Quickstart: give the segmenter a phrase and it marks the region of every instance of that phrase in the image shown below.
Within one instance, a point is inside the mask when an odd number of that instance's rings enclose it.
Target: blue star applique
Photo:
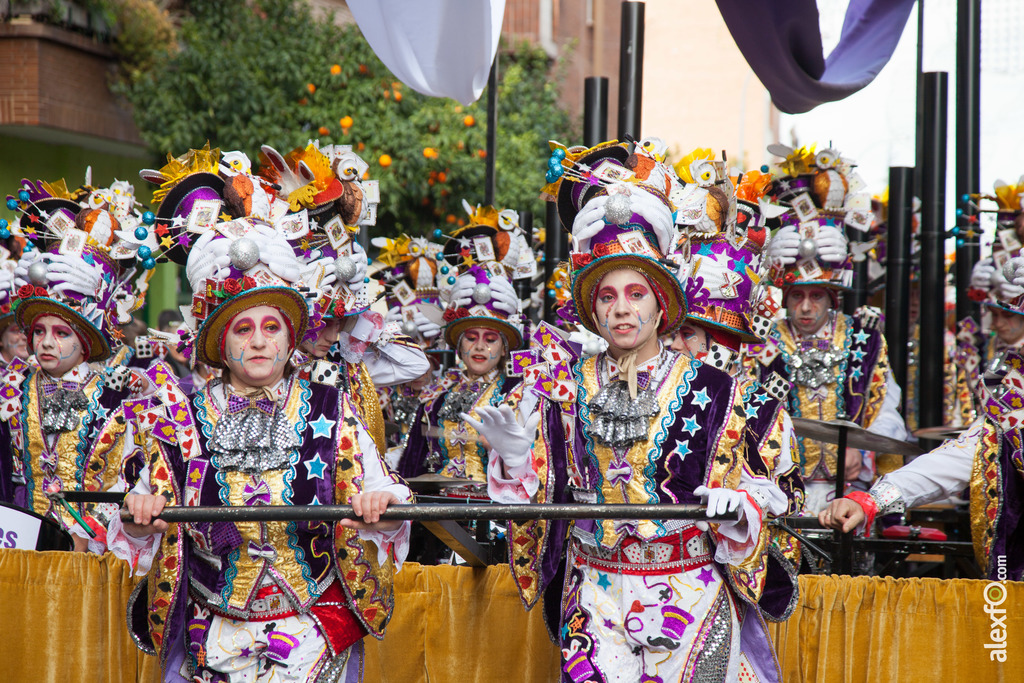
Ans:
[[[861,330],[854,334],[854,338],[858,344],[862,344],[866,343],[869,337],[865,332]]]
[[[336,423],[334,420],[328,420],[323,414],[316,420],[309,423],[313,430],[313,438],[330,438],[332,430]]]
[[[702,389],[692,394],[693,402],[697,404],[701,409],[705,408],[707,404],[711,402],[710,396],[708,394],[706,389],[702,387]]]
[[[309,505],[314,506],[319,506],[323,504],[320,500],[319,502],[318,496],[314,494],[314,495],[313,499],[309,502]]]
[[[752,398],[752,402],[762,405],[767,402],[768,398],[769,398],[767,394],[762,391],[757,391]]]
[[[681,441],[677,443],[676,447],[673,452],[683,458],[693,452],[688,445],[688,441]]]
[[[862,361],[866,353],[864,350],[859,349],[851,351],[851,355],[858,361]]]
[[[702,243],[697,252],[698,255],[705,256],[712,256],[714,255],[711,249],[709,244],[705,242],[706,243]]]
[[[321,459],[319,453],[314,459],[310,460],[305,463],[309,474],[309,478],[324,479],[324,472],[327,464]]]
[[[692,417],[684,418],[682,430],[686,432],[692,436],[696,434],[701,428],[696,419]]]
[[[862,375],[862,368],[857,367],[852,369],[850,373],[851,379],[859,379]]]
[[[597,584],[603,589],[608,591],[611,587],[611,583],[609,578],[606,573],[601,573],[600,578],[597,580]]]
[[[739,259],[735,259],[732,266],[732,270],[737,273],[741,275],[745,273],[747,268],[750,265],[745,261],[746,257],[740,257]]]
[[[87,253],[83,255],[83,261],[89,265],[95,265],[95,261],[93,256],[92,255],[92,254]]]
[[[758,410],[755,406],[748,404],[745,408],[746,419],[751,419],[756,418]]]

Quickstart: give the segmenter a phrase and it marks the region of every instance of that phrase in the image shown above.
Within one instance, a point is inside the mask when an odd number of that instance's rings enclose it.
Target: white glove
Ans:
[[[4,268],[0,268],[0,291],[11,291],[14,286],[14,273],[11,271]]]
[[[1011,259],[1005,263],[1002,270],[1004,278],[1016,285],[1024,286],[1024,257],[1017,256]]]
[[[35,247],[30,251],[24,251],[17,264],[14,273],[14,283],[15,287],[19,288],[29,283],[28,278],[28,270],[31,265],[42,258],[42,254]]]
[[[259,247],[260,253],[260,260],[276,275],[286,282],[291,283],[298,282],[301,277],[301,263],[294,253],[289,243],[283,236],[276,233],[265,233],[257,229],[249,232],[246,236],[254,240]]]
[[[605,215],[605,205],[608,200],[608,196],[599,196],[588,201],[578,213],[574,219],[571,232],[578,249],[582,251],[589,251],[589,240],[605,228],[607,224],[604,219]]]
[[[489,443],[492,450],[500,456],[508,470],[519,469],[529,464],[529,458],[541,417],[541,411],[536,411],[526,419],[524,424],[519,423],[511,407],[505,404],[498,407],[483,406],[476,409],[481,420],[474,419],[464,412],[460,416],[481,435]]]
[[[976,289],[989,290],[992,285],[992,277],[996,271],[993,258],[987,258],[977,262],[971,272],[970,283],[970,288]]]
[[[519,300],[512,283],[502,277],[495,277],[490,281],[491,301],[493,306],[509,315],[513,315],[519,312]],[[450,299],[456,307],[470,308],[477,303],[472,297],[472,293],[477,284],[473,274],[467,273],[458,277],[451,293]]]
[[[1002,301],[1011,301],[1021,296],[1024,292],[1024,287],[1018,284],[1006,280],[1001,272],[996,272],[993,276],[993,281],[995,281],[995,289],[996,297]]]
[[[417,310],[414,317],[414,321],[417,327],[418,332],[424,339],[429,341],[439,336],[441,329],[438,324],[430,320],[421,312]]]
[[[770,261],[785,266],[791,265],[797,261],[799,253],[799,245],[803,239],[795,226],[786,226],[778,230],[769,241],[767,248],[767,257]]]
[[[400,304],[395,306],[391,307],[385,317],[385,324],[390,323],[398,323],[400,326],[403,321],[403,318],[401,312],[401,308]]]
[[[205,291],[205,282],[207,278],[220,279],[226,275],[226,271],[232,259],[227,255],[232,241],[211,230],[203,234],[197,239],[189,253],[185,268],[186,275],[193,292]]]
[[[711,489],[705,486],[701,486],[694,489],[694,494],[700,496],[707,507],[707,516],[711,517],[738,510],[739,514],[738,522],[744,519],[744,510],[743,503],[746,499],[746,493],[723,487]],[[698,526],[706,530],[706,523],[698,522]]]
[[[329,257],[324,257],[310,262],[301,268],[302,272],[301,279],[304,284],[311,289],[315,286],[322,291],[333,287],[337,279],[334,259]],[[320,280],[318,286],[316,283],[319,276]]]
[[[848,254],[847,245],[848,241],[842,230],[834,226],[820,226],[815,240],[817,247],[817,255],[822,261],[833,263],[839,263],[845,260]]]
[[[357,241],[353,245],[351,257],[356,265],[356,273],[346,282],[352,292],[357,293],[363,290],[366,284],[365,280],[368,264],[366,253],[362,246]]]
[[[76,255],[71,255],[47,253],[43,255],[43,260],[47,263],[48,279],[62,281],[52,287],[53,291],[61,293],[72,291],[87,296],[97,296],[103,283],[101,267],[97,264],[89,264]]]

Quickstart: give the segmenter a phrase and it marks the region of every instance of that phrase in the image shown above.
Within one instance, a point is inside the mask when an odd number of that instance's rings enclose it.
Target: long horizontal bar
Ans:
[[[708,517],[706,508],[698,505],[566,504],[534,504],[512,505],[490,504],[406,504],[390,506],[381,516],[382,520],[436,521],[449,520],[485,520],[516,521],[570,519],[600,519],[659,520],[678,519],[717,522],[737,521],[738,511],[719,516]],[[162,511],[160,518],[168,522],[255,522],[340,520],[357,518],[350,505],[314,506],[300,505],[296,506],[222,506],[168,507]],[[127,510],[121,510],[122,520],[131,521],[132,517]]]

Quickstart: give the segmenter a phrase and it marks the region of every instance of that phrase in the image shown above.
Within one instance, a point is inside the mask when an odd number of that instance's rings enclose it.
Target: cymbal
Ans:
[[[934,427],[919,428],[911,433],[916,437],[922,439],[945,440],[957,437],[968,428],[965,426],[956,427],[950,426],[940,426]]]
[[[793,417],[792,421],[795,433],[799,436],[838,445],[840,428],[844,426],[847,430],[847,447],[899,455],[918,455],[924,452],[920,447],[915,444],[872,433],[856,424],[846,420],[838,420],[824,421],[805,418]]]
[[[477,482],[471,479],[456,478],[444,476],[436,473],[427,473],[419,476],[406,479],[406,482],[413,491],[429,491],[443,488],[465,486],[483,482]]]

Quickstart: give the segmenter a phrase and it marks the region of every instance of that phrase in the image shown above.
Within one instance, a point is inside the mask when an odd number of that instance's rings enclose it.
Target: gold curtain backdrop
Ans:
[[[770,626],[786,682],[972,681],[989,683],[1021,681],[1024,668],[1024,583],[1007,583],[1004,603],[1007,663],[989,661],[993,619],[985,610],[985,581],[821,576],[802,576],[800,603],[790,621]],[[366,682],[499,683],[557,681],[559,651],[548,640],[539,609],[524,612],[507,568],[430,567],[408,563],[396,577],[396,610],[384,641],[366,638]],[[135,582],[125,563],[110,556],[0,549],[0,605],[4,615],[4,654],[0,677],[4,682],[89,682],[160,681],[155,659],[140,653],[129,638],[124,623],[125,604]],[[989,599],[998,600],[998,591],[992,590]]]

